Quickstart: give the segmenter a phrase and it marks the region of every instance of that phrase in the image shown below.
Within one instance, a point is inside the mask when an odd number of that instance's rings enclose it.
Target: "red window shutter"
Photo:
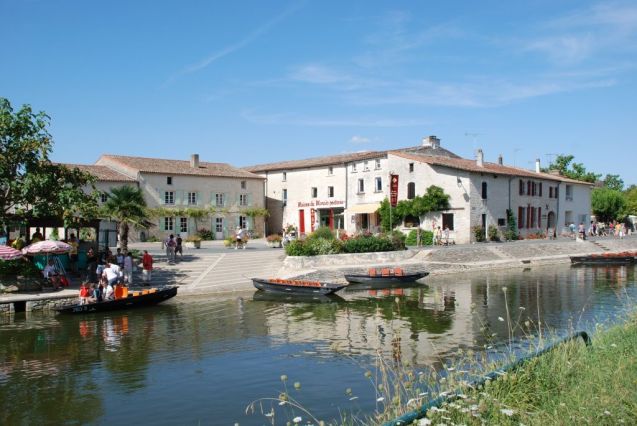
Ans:
[[[523,227],[524,212],[524,208],[522,207],[518,207],[518,229],[522,229]]]
[[[519,195],[524,195],[524,182],[521,178],[519,181]]]
[[[538,207],[538,228],[540,228],[542,227],[541,220],[541,207]],[[541,189],[541,185],[540,183],[540,187]],[[541,196],[541,191],[540,194]]]
[[[527,209],[527,216],[526,227],[527,229],[530,228],[531,213],[531,209],[530,206],[527,206],[526,211]]]
[[[542,197],[542,182],[540,182],[539,185],[539,196]]]

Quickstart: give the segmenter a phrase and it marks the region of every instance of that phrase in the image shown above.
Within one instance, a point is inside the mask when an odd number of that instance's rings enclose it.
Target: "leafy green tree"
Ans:
[[[426,193],[422,196],[417,196],[411,200],[403,200],[397,203],[397,206],[391,210],[391,227],[390,224],[390,218],[389,201],[387,198],[382,202],[378,212],[381,218],[381,228],[386,232],[393,229],[403,221],[406,216],[411,215],[420,217],[430,212],[445,210],[449,208],[449,202],[450,196],[444,193],[442,188],[433,185],[427,188]]]
[[[575,157],[572,155],[558,155],[552,163],[547,167],[542,169],[543,172],[548,172],[552,170],[557,170],[560,174],[569,178],[592,183],[596,182],[601,176],[601,174],[596,174],[592,172],[588,172],[582,163],[571,163]]]
[[[603,187],[604,188],[594,188],[591,194],[591,204],[592,210],[598,220],[606,223],[613,220],[620,219],[624,212],[626,206],[626,202],[623,194],[619,191]]]
[[[117,188],[111,189],[106,202],[103,207],[103,216],[108,218],[117,222],[120,239],[120,248],[125,251],[128,249],[128,240],[130,227],[146,229],[153,225],[149,220],[149,216],[141,189],[127,185]]]
[[[53,143],[48,128],[50,119],[44,112],[34,113],[29,105],[25,105],[15,113],[8,99],[0,98],[0,221],[5,223],[13,221],[20,221],[43,216],[57,216],[63,218],[66,225],[78,224],[85,220],[94,218],[97,211],[97,195],[93,189],[94,178],[90,174],[83,172],[76,168],[70,169],[62,165],[52,163],[49,158]]]
[[[631,215],[637,215],[637,185],[631,185],[624,193],[624,197],[626,204],[625,208],[626,214]]]
[[[512,210],[507,208],[506,212],[507,218],[507,226],[506,230],[504,234],[506,240],[512,241],[518,239],[518,232],[516,220]]]
[[[619,175],[607,174],[603,181],[604,187],[614,190],[621,191],[623,191],[624,187],[624,182],[620,177]]]
[[[450,195],[446,194],[442,188],[434,185],[427,187],[426,193],[422,196],[416,196],[413,200],[411,210],[411,214],[419,217],[431,212],[445,210],[449,208]]]

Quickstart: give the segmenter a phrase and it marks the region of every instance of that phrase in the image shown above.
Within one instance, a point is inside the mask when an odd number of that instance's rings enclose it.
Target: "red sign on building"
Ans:
[[[390,175],[390,203],[392,207],[396,207],[398,200],[398,184],[399,180],[398,175]]]
[[[316,220],[315,209],[310,209],[310,215],[311,231],[312,233],[315,229],[315,224]]]

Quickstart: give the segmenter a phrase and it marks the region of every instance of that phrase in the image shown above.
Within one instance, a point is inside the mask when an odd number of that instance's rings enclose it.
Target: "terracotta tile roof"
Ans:
[[[225,163],[214,163],[199,161],[199,168],[190,168],[190,160],[175,160],[139,157],[111,155],[102,155],[97,162],[99,164],[113,164],[122,166],[126,169],[135,172],[162,174],[225,177],[252,179],[263,179],[262,177],[244,170],[237,168]]]
[[[280,170],[286,170],[306,168],[334,165],[338,165],[353,161],[358,161],[377,158],[386,156],[387,151],[367,151],[363,152],[335,155],[298,160],[294,160],[272,163],[263,164],[246,167],[243,169],[255,173],[261,172]]]
[[[542,179],[588,185],[593,185],[591,183],[571,179],[563,176],[546,173],[536,173],[535,171],[488,162],[484,162],[483,166],[479,166],[475,160],[425,155],[421,155],[402,151],[389,151],[390,154],[420,162],[440,166],[477,173],[483,172],[495,174]]]
[[[135,182],[135,179],[131,178],[112,169],[106,166],[94,165],[68,164],[69,163],[57,163],[65,166],[70,169],[77,168],[82,171],[87,172],[95,176],[98,181],[123,182]]]

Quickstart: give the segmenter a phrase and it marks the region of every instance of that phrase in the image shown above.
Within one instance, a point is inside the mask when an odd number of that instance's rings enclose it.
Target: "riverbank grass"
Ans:
[[[581,340],[574,340],[526,363],[521,367],[493,382],[487,384],[483,389],[466,392],[463,398],[430,411],[427,418],[419,420],[417,424],[474,424],[523,425],[637,424],[637,317],[633,316],[625,323],[594,334],[592,347],[586,347]]]

